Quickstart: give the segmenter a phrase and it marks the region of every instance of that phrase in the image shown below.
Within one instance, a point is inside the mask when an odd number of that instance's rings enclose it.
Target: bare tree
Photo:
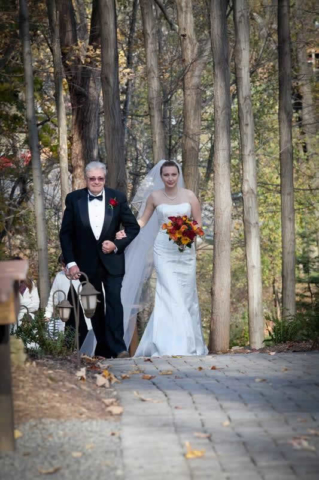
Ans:
[[[87,36],[84,30],[88,26],[81,24],[81,29],[77,29],[76,17],[72,0],[56,0],[59,18],[60,43],[65,74],[68,84],[72,109],[72,149],[71,153],[72,173],[72,183],[73,189],[81,188],[85,185],[84,174],[84,168],[87,162],[99,159],[98,144],[99,118],[100,75],[95,54],[99,44],[100,35],[99,28],[98,0],[93,0],[92,5],[91,23],[88,46],[83,39]],[[79,2],[78,8],[79,12],[83,11]]]
[[[244,221],[246,256],[248,283],[248,299],[250,344],[252,348],[261,348],[263,344],[264,332],[264,327],[262,301],[262,277],[260,247],[260,236],[257,193],[257,174],[254,141],[254,117],[252,107],[250,76],[250,42],[249,8],[247,0],[234,0],[233,4],[234,12],[235,35],[236,43],[235,51],[236,77],[238,97],[238,106],[242,161],[243,165],[243,179],[242,186],[244,209]]]
[[[295,223],[294,200],[293,159],[292,134],[292,98],[291,65],[290,18],[290,11],[289,0],[278,0],[278,53],[279,75],[279,122],[280,144],[280,168],[281,190],[282,251],[283,315],[285,316],[294,315],[296,311],[295,298]]]
[[[154,5],[153,0],[140,0],[140,4],[142,15],[144,38],[146,54],[148,89],[148,101],[151,124],[152,136],[153,158],[154,164],[160,160],[166,158],[165,134],[164,130],[163,113],[163,103],[161,86],[159,77],[160,77],[158,62],[158,41],[155,17],[153,9]]]
[[[214,67],[214,120],[215,124],[214,161],[214,187],[215,191],[214,236],[212,307],[210,343],[210,350],[214,352],[227,351],[229,347],[230,310],[231,264],[231,212],[232,208],[230,182],[230,121],[231,117],[230,84],[228,42],[226,11],[228,0],[211,0],[211,33]]]
[[[23,54],[24,74],[26,98],[26,112],[28,129],[29,143],[32,156],[32,165],[36,226],[39,269],[39,286],[41,307],[45,307],[49,294],[50,287],[48,265],[48,243],[46,226],[43,185],[41,161],[40,156],[38,133],[36,121],[34,98],[34,85],[32,59],[31,46],[29,28],[29,21],[27,0],[19,0],[20,11],[19,12],[19,23]]]
[[[61,189],[62,210],[64,209],[65,199],[69,191],[68,170],[68,153],[67,122],[64,98],[63,89],[63,71],[59,33],[59,20],[55,0],[47,0],[47,5],[49,22],[51,34],[51,38],[54,70],[55,92],[55,98],[57,110],[58,124],[59,146],[60,179]]]
[[[108,175],[108,185],[113,188],[117,188],[126,193],[127,182],[125,164],[124,141],[124,130],[122,120],[122,114],[120,106],[118,65],[117,25],[115,0],[99,0],[99,6],[101,30],[102,77],[102,85],[105,121],[105,142],[107,155]]]
[[[201,52],[198,44],[195,31],[192,0],[176,0],[178,16],[179,34],[181,45],[183,66],[185,70],[183,78],[184,118],[182,147],[183,163],[183,171],[186,187],[198,194],[199,184],[199,172],[198,168],[201,127],[201,108],[202,110],[201,79],[202,73],[208,58],[211,53],[211,45],[210,38]]]

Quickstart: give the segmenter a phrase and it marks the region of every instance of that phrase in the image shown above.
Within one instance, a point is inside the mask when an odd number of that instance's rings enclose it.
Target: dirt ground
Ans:
[[[109,418],[111,422],[116,420],[110,413],[106,412],[106,406],[102,399],[115,398],[116,394],[112,387],[106,389],[97,386],[95,374],[101,374],[104,369],[99,367],[99,358],[90,361],[82,360],[82,367],[86,366],[86,380],[76,377],[77,370],[75,357],[67,358],[45,358],[34,361],[27,361],[24,366],[12,366],[13,379],[15,425],[34,419],[57,419],[61,420],[78,419],[104,419]]]

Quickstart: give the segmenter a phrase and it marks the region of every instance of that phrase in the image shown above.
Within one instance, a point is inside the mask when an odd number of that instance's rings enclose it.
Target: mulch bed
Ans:
[[[106,407],[102,400],[106,398],[115,398],[115,389],[96,387],[94,374],[101,373],[102,369],[95,365],[102,359],[82,360],[82,367],[86,366],[87,371],[86,380],[80,380],[76,375],[77,370],[75,356],[65,358],[54,358],[46,357],[39,360],[28,361],[24,366],[12,366],[13,378],[14,406],[15,423],[17,424],[36,419],[58,419],[62,420],[77,419],[104,419],[116,420],[106,411]]]

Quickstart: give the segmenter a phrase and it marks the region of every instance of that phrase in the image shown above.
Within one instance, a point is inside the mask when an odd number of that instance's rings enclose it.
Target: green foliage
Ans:
[[[248,314],[246,310],[242,315],[240,319],[231,323],[230,328],[230,348],[237,346],[241,346],[243,347],[249,345],[249,335]]]
[[[300,339],[300,330],[301,328],[300,321],[293,317],[287,317],[280,319],[274,315],[268,314],[266,317],[266,321],[267,329],[269,337],[264,340],[265,345],[276,345]]]
[[[24,316],[20,324],[13,333],[13,335],[22,340],[29,355],[36,357],[40,357],[44,355],[61,356],[65,356],[72,353],[75,341],[74,331],[68,331],[65,335],[63,332],[59,332],[54,335],[51,335],[48,328],[48,323],[44,321],[44,311],[40,311],[36,313],[34,319],[31,319],[26,313]]]

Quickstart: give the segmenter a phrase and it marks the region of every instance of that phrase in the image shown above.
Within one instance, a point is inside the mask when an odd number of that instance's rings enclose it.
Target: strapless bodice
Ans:
[[[190,203],[186,202],[182,203],[173,205],[169,204],[161,204],[156,207],[157,214],[159,223],[159,225],[161,225],[168,222],[170,216],[180,216],[187,215],[189,218],[191,215],[191,207]]]

